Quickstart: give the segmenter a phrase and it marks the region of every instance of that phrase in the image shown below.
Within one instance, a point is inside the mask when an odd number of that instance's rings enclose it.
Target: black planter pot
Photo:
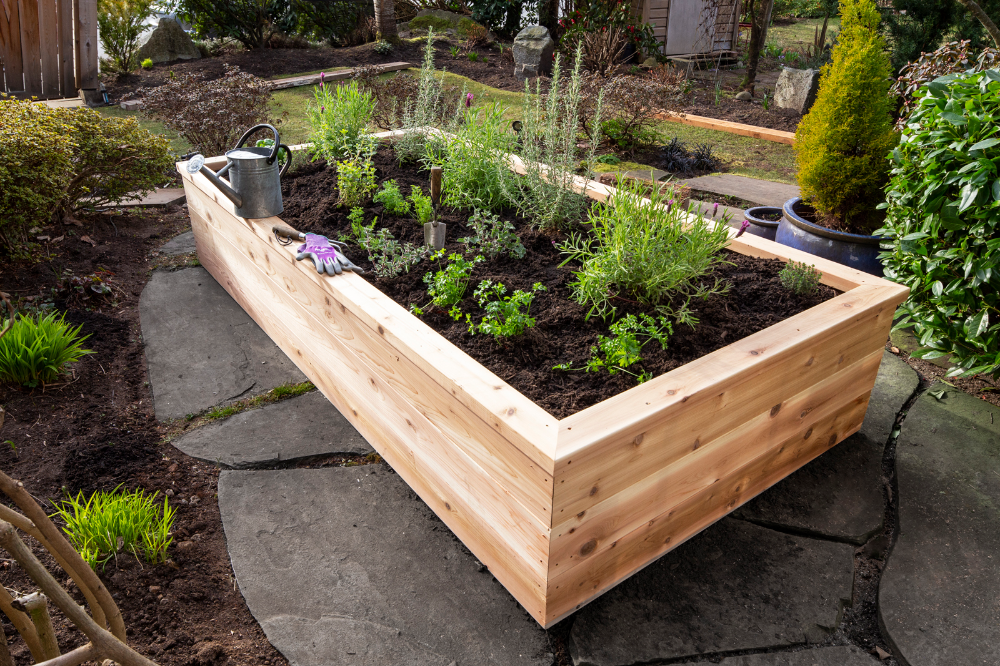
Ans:
[[[841,232],[817,225],[805,219],[802,214],[813,209],[797,197],[786,202],[783,207],[783,216],[779,224],[775,237],[776,242],[846,265],[861,271],[882,277],[883,271],[878,256],[880,249],[880,237]]]
[[[751,224],[745,232],[755,235],[774,241],[779,224],[779,221],[773,221],[765,219],[761,216],[765,215],[782,214],[782,209],[777,207],[763,206],[759,206],[744,210],[744,217]]]

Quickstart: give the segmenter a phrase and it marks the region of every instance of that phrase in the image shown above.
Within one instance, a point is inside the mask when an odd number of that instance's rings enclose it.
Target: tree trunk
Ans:
[[[393,0],[374,0],[376,27],[379,39],[383,39],[392,42],[398,41],[398,38]]]
[[[759,63],[760,53],[765,44],[766,35],[771,16],[774,0],[748,0],[749,17],[751,22],[751,32],[748,47],[747,66],[745,76],[741,83],[742,88],[753,93]]]
[[[998,48],[1000,48],[1000,30],[996,25],[983,10],[975,0],[957,0],[963,5],[982,23]]]

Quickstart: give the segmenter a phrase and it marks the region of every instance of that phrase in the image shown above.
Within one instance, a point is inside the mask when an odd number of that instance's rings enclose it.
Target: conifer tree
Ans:
[[[869,233],[880,225],[881,214],[875,207],[884,200],[883,189],[889,178],[888,154],[898,142],[898,135],[893,128],[892,110],[894,101],[890,96],[891,68],[884,39],[879,30],[880,14],[874,0],[842,0],[841,5],[841,30],[829,64],[823,68],[816,103],[799,124],[795,142],[799,185],[804,200],[816,208],[824,225],[857,233]]]

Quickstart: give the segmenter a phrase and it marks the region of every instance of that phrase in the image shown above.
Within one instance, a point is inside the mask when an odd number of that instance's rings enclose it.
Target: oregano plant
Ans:
[[[1000,375],[1000,126],[1000,72],[991,70],[946,75],[929,83],[918,92],[914,109],[906,123],[899,146],[891,152],[891,180],[887,187],[887,215],[884,227],[875,233],[884,236],[882,258],[885,276],[910,288],[911,293],[899,310],[903,315],[896,328],[912,326],[922,348],[912,355],[929,360],[950,354],[954,366],[949,376]]]

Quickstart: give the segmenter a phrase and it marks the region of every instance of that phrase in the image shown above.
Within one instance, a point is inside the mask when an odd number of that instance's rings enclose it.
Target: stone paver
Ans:
[[[123,200],[122,202],[112,207],[119,208],[131,207],[150,208],[164,208],[171,205],[177,205],[185,202],[186,198],[183,188],[164,188],[162,189],[156,189],[152,192],[140,198],[132,198]]]
[[[838,623],[843,603],[851,598],[853,573],[853,548],[845,544],[793,536],[734,519],[725,518],[579,611],[571,630],[571,654],[576,665],[617,666],[710,653],[779,646],[823,639]]]
[[[374,451],[369,444],[325,397],[321,392],[314,392],[237,414],[224,420],[201,427],[174,440],[172,444],[189,456],[235,468],[274,463],[312,456],[346,453],[363,455]]]
[[[899,533],[882,579],[879,596],[881,620],[896,649],[911,666],[1000,665],[1000,511],[1000,409],[938,382],[917,400],[902,425],[897,447],[897,465],[899,504]]]
[[[175,237],[160,247],[158,251],[160,254],[173,256],[192,253],[196,252],[196,243],[193,231],[188,231]]]
[[[881,477],[884,447],[893,427],[897,414],[916,389],[919,381],[917,374],[902,360],[889,352],[885,352],[870,400],[864,423],[860,431],[782,481],[737,511],[735,515],[761,523],[861,544],[882,527],[884,512]]]
[[[695,190],[711,192],[721,195],[731,196],[756,203],[760,205],[781,207],[787,200],[799,196],[799,189],[796,185],[792,185],[729,174],[717,174],[679,181]]]
[[[507,666],[551,666],[553,659],[546,634],[488,572],[480,572],[475,559],[398,476],[382,464],[356,467],[270,471],[223,471],[219,479],[218,498],[229,550],[238,583],[250,609],[271,642],[295,666]]]
[[[835,646],[800,650],[792,652],[780,652],[723,658],[717,666],[875,666],[882,663],[855,646]],[[686,662],[691,666],[695,664],[703,664],[707,662]],[[582,663],[574,666],[587,666]]]
[[[156,271],[143,291],[140,300],[140,317],[156,417],[161,420],[183,417],[249,394],[264,392],[284,383],[305,381],[305,377],[283,353],[203,267],[171,271]]]

